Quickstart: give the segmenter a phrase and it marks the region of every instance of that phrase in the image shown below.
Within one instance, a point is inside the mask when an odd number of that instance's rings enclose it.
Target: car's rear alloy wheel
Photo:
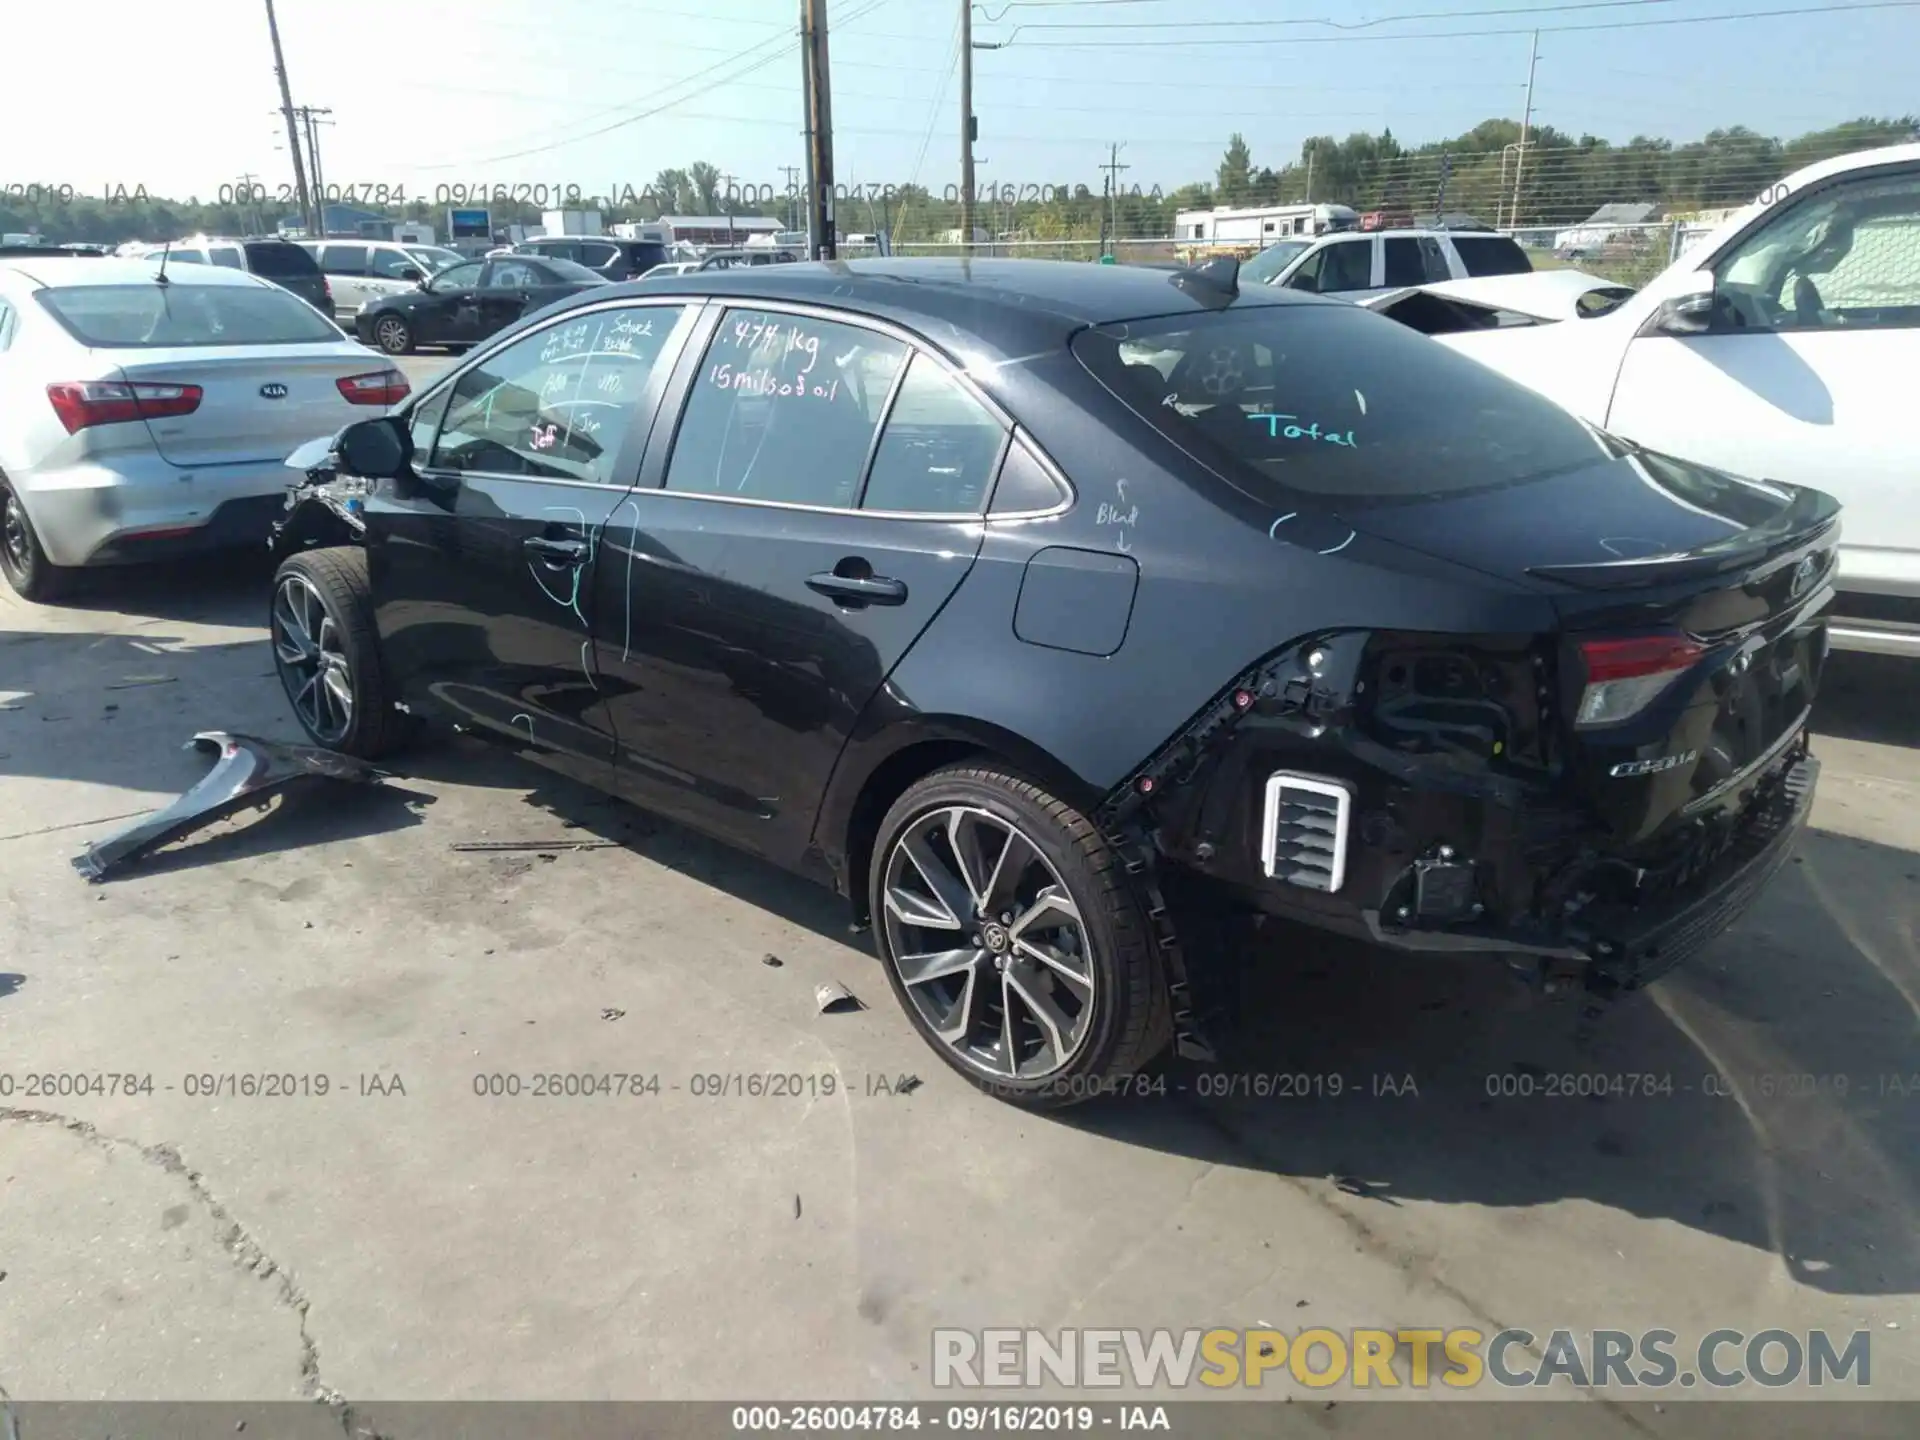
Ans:
[[[355,547],[314,549],[291,556],[275,574],[268,628],[277,671],[300,724],[312,740],[325,748],[373,760],[396,749],[406,738],[405,718],[389,704],[367,583],[365,553]]]
[[[69,568],[56,566],[48,559],[21,500],[7,481],[0,478],[0,570],[11,588],[25,599],[42,603],[55,598],[64,590],[73,573]]]
[[[385,315],[376,320],[374,327],[374,336],[376,343],[383,352],[393,355],[408,354],[413,347],[413,337],[409,326],[399,316]]]
[[[1164,995],[1143,917],[1118,857],[1086,817],[1027,781],[989,769],[959,768],[936,772],[907,790],[882,823],[870,887],[876,942],[892,985],[915,1025],[953,1067],[988,1091],[1020,1104],[1051,1107],[1091,1098],[1140,1068],[1166,1041]]]

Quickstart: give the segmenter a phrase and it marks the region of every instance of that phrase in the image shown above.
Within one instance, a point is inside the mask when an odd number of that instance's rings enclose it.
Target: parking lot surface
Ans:
[[[298,739],[264,640],[265,562],[240,561],[97,577],[67,609],[0,602],[0,1068],[13,1092],[0,1100],[0,1384],[15,1398],[798,1398],[926,1395],[933,1326],[1437,1326],[1872,1331],[1874,1396],[1919,1398],[1920,1136],[1919,766],[1916,679],[1895,662],[1839,657],[1823,700],[1816,826],[1760,907],[1694,965],[1584,1027],[1577,1002],[1536,997],[1493,963],[1392,959],[1290,931],[1244,936],[1247,978],[1223,1071],[1315,1077],[1316,1098],[1213,1094],[1191,1066],[1170,1068],[1168,1094],[1036,1119],[978,1096],[922,1048],[832,896],[458,738],[404,757],[389,787],[302,790],[196,835],[105,884],[86,885],[68,863],[79,847],[194,784],[208,762],[182,745],[204,728]],[[538,1076],[652,1076],[639,1093],[534,1095]],[[1553,1076],[1666,1076],[1665,1091],[1558,1094]],[[734,1075],[801,1077],[790,1096],[735,1092]],[[843,984],[870,1008],[821,1015],[814,988]]]

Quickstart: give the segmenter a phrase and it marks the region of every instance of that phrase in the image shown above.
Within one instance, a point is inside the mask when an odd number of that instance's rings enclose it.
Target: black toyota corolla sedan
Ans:
[[[1806,722],[1823,664],[1838,510],[1822,493],[1735,478],[1628,446],[1399,324],[1337,302],[1237,283],[1231,261],[1181,273],[1041,262],[878,261],[729,270],[599,289],[529,318],[388,417],[364,421],[298,455],[270,612],[277,666],[301,723],[319,744],[364,757],[392,751],[422,722],[452,723],[833,886],[852,900],[908,1018],[949,1065],[1000,1096],[1039,1107],[1116,1088],[1169,1045],[1204,1056],[1210,965],[1186,923],[1202,906],[1245,905],[1419,956],[1466,951],[1631,989],[1699,948],[1744,910],[1785,857],[1813,792]]]
[[[484,340],[523,317],[558,301],[608,284],[607,277],[567,259],[509,254],[452,265],[421,281],[416,288],[376,298],[362,306],[352,321],[358,340],[393,355],[407,354],[420,345],[466,347]]]

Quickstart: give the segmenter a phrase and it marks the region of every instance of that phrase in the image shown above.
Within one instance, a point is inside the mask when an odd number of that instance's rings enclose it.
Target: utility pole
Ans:
[[[317,120],[318,116],[331,116],[331,108],[298,107],[296,113],[301,119],[306,136],[317,231],[319,238],[325,238],[327,228],[326,219],[326,189],[324,185],[317,129],[318,125],[333,122]]]
[[[255,187],[260,178],[250,172],[242,174],[239,178],[243,200],[239,207],[243,226],[254,232],[264,231],[264,226],[261,222]],[[251,214],[253,223],[248,224],[248,218]]]
[[[303,224],[311,231],[314,218],[301,151],[301,143],[278,29],[273,0],[264,0],[270,34],[277,78],[282,100],[282,110],[295,176],[296,193]]]
[[[808,226],[810,253],[819,260],[836,259],[837,242],[834,200],[827,9],[825,0],[801,0],[803,58],[805,79],[808,150]]]
[[[1315,146],[1311,140],[1307,145],[1307,162],[1304,203],[1312,204],[1312,189],[1315,153]]]
[[[971,0],[960,0],[961,9],[959,54],[960,62],[961,156],[960,214],[962,255],[969,255],[974,241],[975,181],[973,146],[977,138],[977,123],[973,111],[973,90]]]
[[[1119,173],[1132,167],[1128,164],[1119,163],[1117,157],[1120,149],[1124,148],[1123,144],[1113,143],[1110,147],[1110,160],[1103,168],[1108,172],[1108,188],[1110,200],[1110,246],[1116,246],[1119,238],[1118,201],[1120,192]]]
[[[1516,161],[1513,195],[1508,225],[1517,228],[1520,209],[1521,187],[1526,149],[1529,141],[1531,113],[1533,100],[1535,72],[1538,56],[1538,29],[1532,34],[1532,45],[1521,136]]]
[[[732,188],[737,177],[729,172],[723,172],[720,179],[723,188],[721,202],[728,221],[728,246],[732,248],[735,239],[732,208],[734,201]]]

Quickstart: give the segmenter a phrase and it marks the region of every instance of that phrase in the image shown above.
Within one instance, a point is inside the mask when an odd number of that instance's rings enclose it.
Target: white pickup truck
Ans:
[[[1527,291],[1564,303],[1548,273],[1479,284],[1509,286],[1506,302],[1481,295],[1450,298],[1486,304],[1482,320],[1462,328],[1433,325],[1435,338],[1520,381],[1596,425],[1647,447],[1758,479],[1808,485],[1834,495],[1845,505],[1838,598],[1830,631],[1834,647],[1920,657],[1920,423],[1913,412],[1920,407],[1920,143],[1854,153],[1804,168],[1774,185],[1693,247],[1636,295],[1596,295],[1591,306],[1560,319],[1526,303]],[[1408,309],[1393,295],[1372,302],[1392,315]]]

